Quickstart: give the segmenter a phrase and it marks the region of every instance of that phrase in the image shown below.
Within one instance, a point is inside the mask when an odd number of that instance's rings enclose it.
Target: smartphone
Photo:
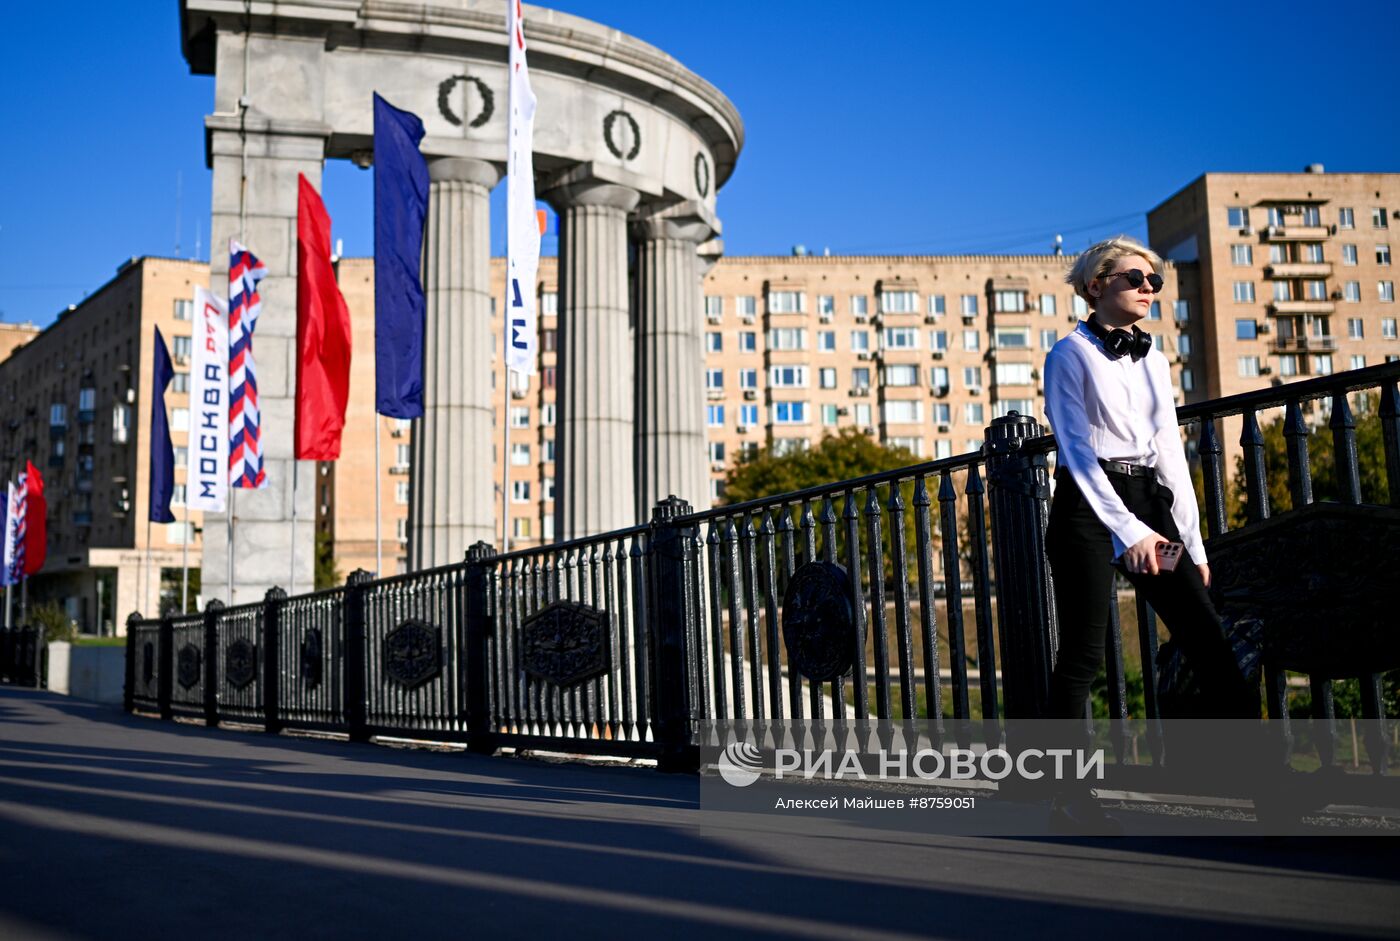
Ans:
[[[1159,570],[1163,572],[1171,572],[1175,570],[1184,552],[1184,544],[1179,542],[1159,542],[1156,547],[1156,560]]]

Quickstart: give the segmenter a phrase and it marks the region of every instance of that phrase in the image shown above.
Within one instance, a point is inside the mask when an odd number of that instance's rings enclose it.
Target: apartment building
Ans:
[[[41,331],[32,323],[8,323],[0,322],[0,363],[9,357],[16,349],[31,341]]]
[[[193,286],[208,283],[208,264],[143,256],[121,264],[114,278],[0,361],[0,473],[12,480],[29,459],[44,475],[48,507],[49,548],[45,567],[30,583],[30,601],[57,601],[86,631],[114,632],[129,611],[159,611],[163,571],[168,602],[176,597],[184,547],[192,567],[200,566],[199,513],[184,510],[184,479],[187,450],[189,368]],[[158,325],[169,343],[177,374],[166,396],[176,457],[175,524],[148,526],[149,413],[153,363],[153,332]]]

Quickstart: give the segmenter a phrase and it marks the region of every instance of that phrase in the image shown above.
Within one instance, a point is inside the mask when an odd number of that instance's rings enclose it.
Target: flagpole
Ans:
[[[299,462],[294,456],[292,463],[292,501],[291,524],[290,573],[288,595],[295,595],[296,591],[295,584],[297,507],[297,495]]]
[[[509,314],[505,315],[502,322],[503,360],[505,367],[504,397],[504,442],[502,458],[503,473],[502,496],[502,554],[510,553],[510,539],[509,530],[510,516],[509,512],[511,461],[511,369],[507,358],[509,349]]]
[[[374,415],[375,435],[375,473],[374,478],[376,555],[376,577],[384,577],[382,561],[382,537],[381,528],[382,522],[381,499],[382,484],[381,469],[381,420],[377,411]]]
[[[182,543],[182,597],[181,614],[188,614],[188,544],[192,534],[192,527],[189,521],[189,510],[186,504],[186,510]]]
[[[145,570],[143,580],[143,593],[142,602],[143,606],[149,599],[149,587],[151,562],[152,525],[149,510],[146,529]],[[159,604],[156,606],[156,616],[160,617]]]

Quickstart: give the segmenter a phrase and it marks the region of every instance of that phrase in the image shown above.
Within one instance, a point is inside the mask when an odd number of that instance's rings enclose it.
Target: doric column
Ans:
[[[463,561],[467,547],[479,541],[494,542],[494,465],[490,457],[493,442],[491,384],[493,346],[491,338],[489,266],[489,194],[501,175],[491,162],[460,158],[440,158],[429,163],[430,191],[424,243],[423,275],[427,309],[424,343],[424,415],[413,426],[409,522],[409,565],[414,570]]]
[[[704,333],[701,294],[702,261],[696,250],[711,237],[717,227],[712,215],[700,203],[688,202],[658,213],[645,215],[635,222],[638,243],[638,311],[635,345],[635,468],[635,518],[644,519],[656,503],[674,494],[698,510],[710,506],[708,460],[704,415]]]
[[[636,190],[616,184],[587,179],[558,186],[543,194],[559,213],[559,281],[560,285],[558,367],[559,404],[557,422],[555,511],[557,539],[568,539],[633,525],[639,521],[633,494],[633,420],[632,351],[629,322],[627,216],[640,198]]]

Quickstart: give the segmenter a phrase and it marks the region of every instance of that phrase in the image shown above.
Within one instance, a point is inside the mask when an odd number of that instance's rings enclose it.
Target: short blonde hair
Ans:
[[[1125,235],[1120,235],[1094,244],[1079,256],[1066,277],[1066,281],[1091,309],[1096,307],[1096,299],[1087,291],[1090,281],[1106,276],[1119,259],[1129,256],[1140,256],[1148,260],[1156,273],[1163,274],[1164,262],[1158,254],[1136,240]]]

